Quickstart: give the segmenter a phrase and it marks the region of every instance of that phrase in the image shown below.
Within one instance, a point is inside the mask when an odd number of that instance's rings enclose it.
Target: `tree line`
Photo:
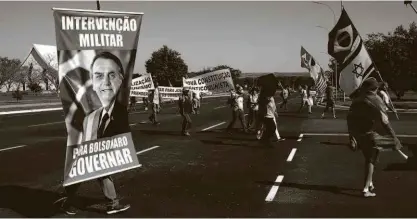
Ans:
[[[397,98],[401,99],[407,91],[417,91],[417,26],[414,21],[406,28],[402,25],[396,27],[393,31],[386,33],[374,33],[368,34],[364,42],[367,49],[382,77],[388,83],[390,88]],[[164,45],[161,48],[153,52],[150,57],[145,63],[146,70],[160,86],[182,86],[182,78],[195,76],[209,72],[226,68],[230,68],[235,83],[252,85],[253,79],[241,79],[242,71],[227,65],[219,65],[211,67],[207,67],[195,72],[189,72],[188,66],[179,52]],[[10,59],[7,57],[0,57],[0,88],[6,87],[7,92],[11,90],[13,85],[16,85],[16,90],[20,89],[24,90],[28,89],[34,92],[39,92],[41,89],[40,83],[46,84],[46,90],[54,88],[58,88],[58,74],[50,69],[34,69],[30,66],[21,67],[21,61],[17,59]],[[311,85],[315,83],[310,79],[302,77],[278,77],[277,79],[295,89],[298,85],[306,84]],[[332,81],[336,81],[336,74],[334,74],[336,66],[334,59],[330,59],[326,73]],[[52,63],[52,56],[48,63]]]
[[[374,33],[368,34],[366,39],[364,41],[365,46],[367,49],[383,80],[387,82],[391,91],[396,95],[397,99],[401,99],[407,91],[417,91],[417,26],[415,22],[412,22],[407,28],[402,25],[398,26],[394,30],[387,33]],[[335,64],[334,59],[331,59],[328,65],[333,77],[335,77]]]

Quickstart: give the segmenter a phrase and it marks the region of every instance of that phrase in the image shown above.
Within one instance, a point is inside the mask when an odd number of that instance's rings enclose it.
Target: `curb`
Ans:
[[[54,111],[63,110],[63,108],[61,107],[56,107],[54,108],[50,108],[36,109],[20,110],[12,111],[0,112],[0,115],[5,115],[22,114],[28,113],[43,112]],[[204,99],[215,98],[223,97],[225,97],[230,96],[227,94],[223,94],[221,95],[208,96],[202,98]],[[135,103],[142,103],[142,101],[138,101]],[[167,102],[170,102],[168,101],[170,100],[166,101]]]

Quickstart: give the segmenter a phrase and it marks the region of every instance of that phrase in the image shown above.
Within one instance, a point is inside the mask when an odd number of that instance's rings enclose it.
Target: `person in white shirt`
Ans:
[[[273,96],[261,96],[260,99],[260,112],[263,116],[263,122],[264,130],[262,134],[261,141],[261,143],[265,146],[269,147],[273,147],[272,142],[271,143],[272,138],[276,133],[277,128],[276,123],[276,119],[278,116],[276,109],[275,101]]]
[[[381,82],[379,85],[378,96],[380,96],[385,104],[386,106],[386,110],[390,110],[394,112],[397,111],[392,106],[390,103],[390,99],[388,95],[388,84],[385,82]]]
[[[247,126],[248,128],[255,127],[256,122],[258,115],[259,106],[258,102],[259,94],[259,88],[255,87],[253,87],[250,91],[248,101],[248,107],[249,111],[248,116],[248,122]]]
[[[236,86],[237,90],[236,94],[232,94],[231,98],[232,116],[232,120],[228,126],[226,130],[226,131],[230,133],[232,128],[233,128],[238,117],[240,121],[245,133],[249,132],[248,131],[245,121],[244,108],[244,103],[243,88],[238,85]]]
[[[281,108],[285,107],[283,108],[287,111],[288,110],[287,106],[289,94],[289,86],[287,85],[286,84],[284,88],[281,84],[279,84],[282,90],[281,95],[281,96],[283,100],[281,106],[280,104],[280,108]]]
[[[301,105],[299,109],[299,112],[301,112],[305,105],[308,105],[308,100],[307,85],[304,86],[306,87],[302,87],[300,84],[299,89],[300,89]]]

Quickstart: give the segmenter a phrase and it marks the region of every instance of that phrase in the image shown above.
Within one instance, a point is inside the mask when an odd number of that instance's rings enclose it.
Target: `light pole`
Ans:
[[[315,1],[313,1],[313,3],[323,5],[329,8],[333,14],[334,18],[334,24],[336,24],[336,16],[334,10],[328,5],[327,4]]]
[[[410,5],[417,14],[417,11],[415,7],[413,6],[412,1],[404,1],[404,3],[406,6]]]

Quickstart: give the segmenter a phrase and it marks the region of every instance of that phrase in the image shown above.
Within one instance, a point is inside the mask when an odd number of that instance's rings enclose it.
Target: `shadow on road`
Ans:
[[[25,187],[13,185],[8,185],[6,186],[0,186],[0,209],[7,209],[12,211],[24,217],[30,217],[41,218],[52,217],[59,214],[60,215],[63,213],[59,211],[60,203],[55,203],[58,199],[62,197],[58,192],[49,191]],[[91,198],[79,197],[76,201],[78,210],[79,209],[100,212],[102,209],[92,206],[95,204],[100,204],[102,200]],[[9,217],[9,215],[2,215],[2,217]]]
[[[286,187],[295,188],[303,190],[311,190],[329,192],[335,194],[339,194],[348,196],[361,198],[363,197],[361,191],[362,190],[357,189],[338,187],[339,186],[325,185],[317,185],[301,184],[288,182],[284,182],[280,184],[280,187]],[[272,186],[276,184],[275,182],[269,181],[262,181],[256,183]]]
[[[147,135],[162,135],[177,136],[181,136],[181,132],[179,131],[171,131],[155,130],[142,130],[138,131],[140,132]]]
[[[386,171],[417,171],[417,160],[415,156],[411,157],[409,157],[405,163],[398,163],[390,164],[383,170]]]
[[[200,141],[204,144],[218,145],[229,146],[235,146],[251,148],[256,149],[264,149],[266,148],[259,144],[255,145],[256,144],[247,144],[237,143],[220,140],[202,140]]]

